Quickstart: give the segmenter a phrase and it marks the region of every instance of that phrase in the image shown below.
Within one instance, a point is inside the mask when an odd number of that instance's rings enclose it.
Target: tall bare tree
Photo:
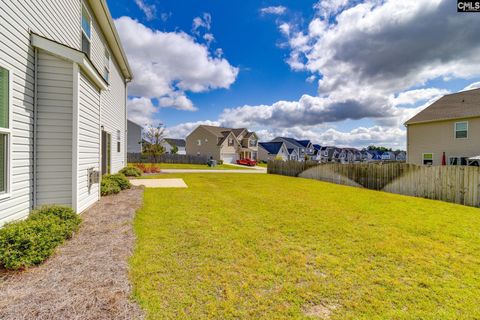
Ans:
[[[153,157],[154,161],[157,162],[159,156],[165,153],[165,148],[161,145],[164,140],[164,135],[165,129],[163,123],[159,123],[155,126],[150,125],[143,131],[144,149],[144,153]]]

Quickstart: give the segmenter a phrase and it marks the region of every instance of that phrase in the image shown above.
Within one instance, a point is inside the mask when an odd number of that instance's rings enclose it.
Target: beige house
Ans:
[[[256,160],[258,152],[258,138],[256,134],[244,128],[236,129],[203,125],[201,125],[186,137],[186,151],[187,155],[194,155],[203,156],[217,160],[222,160],[227,163],[234,163],[239,159],[247,158]]]
[[[407,162],[420,165],[442,165],[442,160],[445,156],[445,164],[450,165],[466,165],[469,157],[480,155],[480,89],[476,89],[448,95],[443,97],[416,115],[405,123],[407,130]]]

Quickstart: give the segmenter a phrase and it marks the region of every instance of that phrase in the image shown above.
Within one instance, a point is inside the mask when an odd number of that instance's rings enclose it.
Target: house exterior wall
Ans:
[[[33,158],[34,150],[33,141],[34,107],[35,61],[34,50],[30,43],[30,30],[76,49],[80,49],[80,2],[76,0],[21,1],[15,0],[2,0],[0,7],[0,64],[8,68],[12,74],[14,86],[12,90],[12,129],[11,142],[12,146],[11,161],[12,171],[10,175],[11,183],[11,189],[10,196],[0,200],[0,225],[7,221],[21,218],[27,215],[33,206]]]
[[[73,77],[74,69],[72,63],[40,51],[38,59],[37,112],[36,147],[36,204],[40,205],[51,204],[72,205],[72,156],[73,90]]]
[[[423,165],[423,153],[433,153],[433,165],[441,165],[443,152],[445,152],[447,163],[449,157],[470,157],[480,155],[480,127],[480,117],[476,118],[460,119],[419,124],[411,124],[407,126],[407,162],[412,164]],[[468,137],[464,139],[456,139],[454,127],[456,122],[468,121]]]
[[[78,136],[77,147],[78,151],[77,182],[78,187],[77,196],[77,203],[76,208],[78,212],[81,212],[90,206],[99,199],[99,184],[93,184],[90,188],[88,181],[88,169],[100,170],[100,111],[99,105],[100,101],[100,93],[94,84],[80,71],[79,76],[78,115]]]
[[[212,158],[216,160],[220,160],[220,147],[216,144],[218,144],[218,140],[216,136],[204,128],[202,127],[197,127],[186,139],[186,151],[187,155],[197,155],[204,156],[208,158],[212,157]],[[201,146],[198,145],[198,140],[202,141],[201,142]]]
[[[40,169],[36,176],[37,186],[47,186],[49,182],[37,181],[44,178],[47,168],[41,163],[43,154],[49,148],[39,148],[38,153],[40,163],[34,164],[35,150],[34,138],[35,127],[34,119],[35,87],[35,49],[30,42],[31,32],[77,50],[81,50],[81,0],[28,0],[24,1],[12,0],[0,0],[0,64],[9,70],[13,80],[13,86],[11,94],[12,124],[10,159],[11,171],[9,178],[11,182],[11,189],[8,196],[0,198],[0,226],[5,222],[25,217],[34,206],[34,192],[40,202],[49,200],[47,193],[44,197],[34,190],[34,166]],[[117,127],[123,132],[121,140],[125,141],[125,119],[120,127],[122,115],[125,109],[125,86],[119,91],[119,81],[115,77],[114,71],[116,64],[111,54],[112,63],[110,75],[112,79],[111,92],[111,108],[115,108],[118,118],[113,118],[111,124],[106,121],[105,127]],[[97,24],[95,15],[92,15],[92,30],[91,59],[98,72],[103,75],[104,55],[106,43]],[[115,171],[122,166],[122,158],[125,163],[125,152],[120,155],[112,154],[113,163],[112,167]],[[46,130],[60,130],[60,124],[68,119],[61,119],[57,129],[51,129],[41,128],[42,124],[46,124],[45,119],[41,120],[39,113],[38,134],[46,136]],[[58,192],[56,202],[68,202],[67,197]],[[58,89],[63,91],[65,85],[69,85],[70,78]],[[106,119],[110,107],[105,103]],[[91,117],[85,113],[85,118]],[[61,192],[68,192],[66,188]],[[52,117],[59,116],[51,114]]]
[[[127,149],[128,153],[141,153],[142,151],[142,146],[140,142],[142,141],[142,127],[131,121],[128,121],[127,128],[128,135],[127,138]]]
[[[111,134],[112,149],[111,150],[111,173],[116,173],[127,165],[127,160],[126,139],[125,139],[127,131],[126,122],[126,86],[125,81],[116,62],[112,56],[111,58],[110,74],[109,89],[101,91],[100,104],[101,102],[101,126],[103,126],[105,131]],[[117,149],[118,145],[116,144],[120,141],[120,150]]]

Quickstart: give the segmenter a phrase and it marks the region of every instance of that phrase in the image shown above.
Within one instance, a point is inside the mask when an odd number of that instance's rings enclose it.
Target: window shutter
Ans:
[[[9,71],[0,67],[0,127],[4,128],[8,128],[9,122]]]
[[[0,134],[0,193],[5,192],[6,190],[6,139],[6,135],[2,134]]]

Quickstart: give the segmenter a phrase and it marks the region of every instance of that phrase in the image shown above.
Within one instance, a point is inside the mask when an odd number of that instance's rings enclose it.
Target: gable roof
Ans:
[[[472,89],[474,90],[465,91],[452,94],[446,95],[441,98],[422,111],[417,114],[406,122],[405,125],[437,121],[465,118],[476,117],[480,117],[480,89]]]
[[[313,144],[313,148],[316,150],[320,150],[322,147],[318,144]]]
[[[283,142],[260,142],[259,145],[260,146],[264,149],[270,154],[278,154],[284,144]]]
[[[235,136],[236,137],[240,136],[245,130],[246,132],[246,129],[244,128],[239,128],[235,129],[231,129],[231,130]]]
[[[177,139],[169,138],[165,138],[165,141],[171,145],[174,146],[181,147],[185,147],[186,145],[186,141],[183,139]]]
[[[276,137],[276,138],[271,141],[273,142],[277,142],[284,141],[287,145],[287,147],[304,148],[304,146],[300,144],[297,140],[293,138],[283,137]]]
[[[311,143],[310,140],[296,140],[299,144],[306,148],[307,148],[310,143]]]

